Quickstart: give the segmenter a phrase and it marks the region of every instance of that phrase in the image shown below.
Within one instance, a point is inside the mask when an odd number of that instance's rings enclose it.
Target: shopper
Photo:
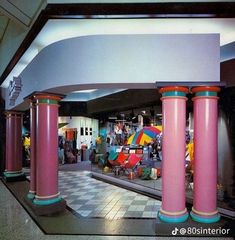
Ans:
[[[151,157],[152,159],[155,158],[159,161],[160,161],[160,158],[158,150],[159,150],[159,146],[158,142],[156,138],[154,138],[152,142],[152,150]]]
[[[69,142],[67,140],[64,145],[64,150],[65,162],[70,163],[75,163],[76,161],[76,155],[75,157],[70,146]]]

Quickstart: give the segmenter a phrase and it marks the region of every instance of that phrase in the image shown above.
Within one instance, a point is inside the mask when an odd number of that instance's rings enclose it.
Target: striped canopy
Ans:
[[[162,129],[162,126],[153,126],[149,127],[145,127],[139,131],[131,135],[128,140],[127,144],[134,145],[143,145],[147,144],[151,142],[154,137],[155,139],[157,135],[161,133]]]

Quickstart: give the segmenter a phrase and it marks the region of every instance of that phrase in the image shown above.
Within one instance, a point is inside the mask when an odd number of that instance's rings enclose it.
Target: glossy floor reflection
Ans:
[[[115,239],[125,240],[134,239],[146,239],[146,237],[129,237],[119,236],[121,237],[113,236],[115,237],[107,236],[87,236],[73,235],[75,236],[67,235],[45,235],[39,228],[24,209],[12,195],[0,180],[0,240],[32,240],[30,239],[38,240],[47,239],[54,240],[52,239],[59,240],[76,239],[85,240],[98,239],[96,240]],[[151,237],[149,239],[156,239]]]
[[[68,206],[82,216],[92,218],[94,217],[110,219],[131,218],[156,218],[162,202],[152,198],[107,183],[91,178],[91,173],[87,171],[81,171],[73,172],[67,171],[65,172],[59,171],[59,190],[62,196],[66,201]]]
[[[84,240],[118,240],[141,240],[166,239],[173,239],[166,237],[144,237],[112,236],[91,236],[85,235],[87,236],[75,235],[45,235],[31,218],[21,205],[19,203],[8,190],[4,184],[0,180],[0,239],[3,240],[32,240],[30,239],[37,240],[42,240],[46,239],[51,240],[67,240],[71,239],[71,240],[75,239]],[[182,239],[203,239],[201,238],[179,238]],[[215,240],[220,238],[212,238]]]

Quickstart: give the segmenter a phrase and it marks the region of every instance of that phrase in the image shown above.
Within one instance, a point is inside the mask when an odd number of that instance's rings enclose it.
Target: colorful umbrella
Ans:
[[[151,142],[153,138],[157,138],[155,137],[160,134],[162,130],[162,126],[152,126],[150,127],[145,127],[139,131],[131,135],[128,140],[127,144],[143,145],[147,144]]]

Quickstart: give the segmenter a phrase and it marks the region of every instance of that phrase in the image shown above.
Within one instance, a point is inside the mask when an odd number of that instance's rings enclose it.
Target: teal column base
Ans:
[[[210,216],[202,216],[197,214],[192,211],[191,210],[190,215],[191,217],[194,221],[202,223],[214,223],[220,221],[220,214],[218,213],[214,215]]]
[[[158,215],[159,219],[163,222],[170,223],[179,223],[184,222],[188,219],[189,215],[187,211],[184,215],[176,216],[171,216],[162,214],[159,210]]]
[[[29,199],[26,195],[24,199],[26,203],[34,213],[35,215],[40,216],[53,216],[53,214],[57,214],[66,210],[66,201],[63,199],[58,197],[56,198],[44,200],[39,200],[35,198],[33,199]]]
[[[27,198],[33,200],[35,198],[35,194],[34,193],[30,193],[30,191],[27,195]]]
[[[56,203],[61,201],[63,199],[59,197],[56,198],[51,199],[47,199],[43,200],[35,198],[33,201],[34,204],[43,206],[44,205],[48,205]]]
[[[25,181],[26,179],[26,177],[24,173],[20,171],[18,172],[7,172],[7,171],[3,173],[4,179],[7,181],[5,182],[10,182]]]
[[[5,172],[3,173],[5,177],[9,178],[12,177],[16,177],[22,176],[26,175],[22,172],[12,172],[14,173],[9,172]]]

